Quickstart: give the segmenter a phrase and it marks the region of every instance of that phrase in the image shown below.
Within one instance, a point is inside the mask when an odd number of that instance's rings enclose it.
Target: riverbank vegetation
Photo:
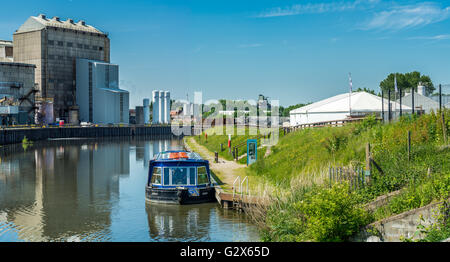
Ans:
[[[362,227],[372,222],[437,201],[445,200],[450,197],[450,149],[448,142],[450,123],[450,110],[445,110],[444,115],[433,113],[420,116],[404,116],[398,121],[388,124],[382,124],[372,116],[359,123],[344,126],[301,130],[280,136],[278,144],[272,147],[270,155],[264,158],[260,156],[257,162],[246,169],[246,174],[267,182],[278,190],[272,193],[273,204],[256,213],[264,212],[265,216],[253,216],[261,229],[263,241],[346,241]],[[356,168],[365,166],[366,150],[367,142],[371,147],[371,156],[380,169],[373,168],[368,183],[354,191],[345,186],[345,182],[330,186],[328,171],[329,167],[343,167]],[[362,207],[379,196],[401,189],[401,193],[391,199],[387,204],[370,212]],[[410,131],[410,151],[408,151],[408,131]]]
[[[195,136],[196,142],[207,148],[210,152],[218,152],[219,156],[220,157],[227,160],[234,160],[231,152],[228,147],[228,132],[232,134],[231,147],[239,146],[238,151],[239,163],[244,164],[247,162],[246,153],[247,148],[246,143],[248,139],[257,139],[258,147],[259,145],[258,154],[264,156],[267,149],[266,147],[260,147],[263,140],[269,138],[270,129],[265,129],[259,130],[254,134],[250,132],[249,128],[239,127],[234,127],[232,132],[229,132],[224,125],[220,127],[215,127],[207,130],[200,135]]]

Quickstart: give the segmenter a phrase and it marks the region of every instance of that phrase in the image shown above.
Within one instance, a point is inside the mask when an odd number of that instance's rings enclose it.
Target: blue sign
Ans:
[[[248,140],[247,141],[247,166],[253,164],[257,159],[257,140],[255,139],[250,139]]]
[[[196,188],[188,188],[189,195],[192,196],[199,196],[199,193]]]

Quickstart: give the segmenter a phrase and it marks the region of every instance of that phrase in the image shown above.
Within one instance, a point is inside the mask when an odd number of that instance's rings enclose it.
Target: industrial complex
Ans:
[[[0,40],[0,118],[2,125],[33,124],[45,125],[60,121],[77,125],[81,122],[87,122],[103,124],[129,123],[129,92],[119,88],[118,65],[110,64],[110,41],[107,34],[82,20],[76,21],[70,18],[63,20],[58,17],[49,18],[45,15],[41,14],[37,16],[30,16],[13,34],[13,41]]]

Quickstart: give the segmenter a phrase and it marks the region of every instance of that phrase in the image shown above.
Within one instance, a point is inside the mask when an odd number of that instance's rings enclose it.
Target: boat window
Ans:
[[[209,182],[206,167],[202,166],[203,167],[198,167],[197,172],[197,180],[199,185],[204,184],[208,184]]]
[[[189,168],[189,181],[190,183],[188,184],[193,185],[197,184],[195,182],[195,168]]]
[[[172,185],[186,185],[187,183],[187,168],[171,168],[172,178]]]
[[[152,184],[161,184],[161,168],[159,167],[154,167],[153,169],[151,181]]]
[[[164,168],[164,185],[169,185],[171,184],[170,179],[170,169],[168,168]]]

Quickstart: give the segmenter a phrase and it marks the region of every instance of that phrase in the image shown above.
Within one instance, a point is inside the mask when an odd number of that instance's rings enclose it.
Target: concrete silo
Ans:
[[[159,121],[160,108],[159,91],[154,90],[153,92],[152,90],[152,99],[153,107],[152,111],[153,111],[152,117],[153,117],[152,123],[155,124],[157,124]]]
[[[169,124],[170,124],[170,109],[171,111],[170,104],[170,93],[169,91],[165,91],[164,102],[165,113],[164,116],[164,123]]]
[[[149,99],[144,99],[143,102],[143,108],[144,120],[144,124],[148,124],[150,123],[149,108]]]
[[[164,91],[160,90],[159,93],[159,100],[158,104],[159,106],[158,123],[163,123],[165,111],[164,108]]]

